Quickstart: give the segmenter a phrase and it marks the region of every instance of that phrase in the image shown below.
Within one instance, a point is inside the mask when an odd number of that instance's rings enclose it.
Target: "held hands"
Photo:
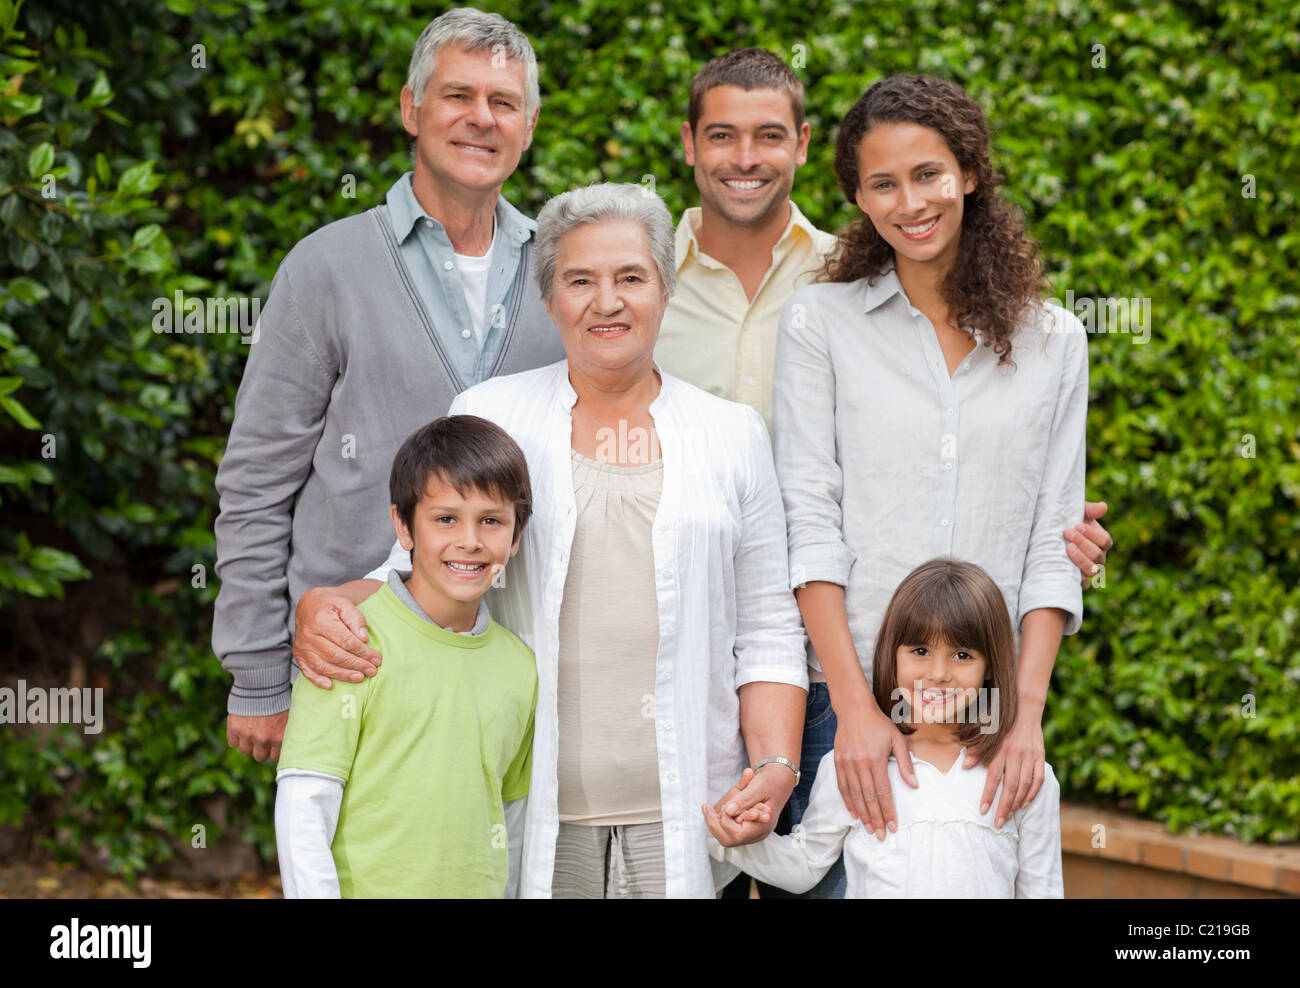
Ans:
[[[1084,522],[1064,530],[1063,534],[1067,542],[1066,550],[1069,558],[1081,570],[1083,590],[1089,589],[1092,577],[1098,572],[1098,568],[1105,563],[1107,554],[1114,546],[1114,540],[1098,520],[1106,514],[1108,509],[1106,502],[1085,502]]]
[[[853,818],[861,820],[865,828],[883,842],[887,832],[897,831],[897,818],[888,777],[888,757],[893,753],[903,780],[914,788],[918,786],[906,740],[891,720],[877,709],[870,711],[846,712],[845,716],[838,718],[834,749],[838,786],[846,807]]]
[[[775,828],[779,813],[794,788],[795,774],[783,765],[769,764],[757,774],[747,767],[743,772],[740,781],[721,797],[715,808],[703,803],[701,807],[707,825],[715,838],[724,848],[759,842]]]
[[[995,818],[995,826],[1000,828],[1009,816],[1032,801],[1039,791],[1045,776],[1045,750],[1040,717],[1022,711],[989,766],[986,784],[981,796],[980,813],[986,812],[996,792],[999,781],[1004,783]],[[979,760],[976,755],[968,755],[962,769],[972,768]]]
[[[381,661],[379,653],[369,646],[365,619],[351,601],[327,588],[314,588],[301,597],[295,611],[295,630],[292,654],[303,675],[321,689],[331,689],[331,679],[359,684],[366,676],[374,676]]]

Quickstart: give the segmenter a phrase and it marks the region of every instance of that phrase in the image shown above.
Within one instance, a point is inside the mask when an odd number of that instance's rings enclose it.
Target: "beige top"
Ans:
[[[577,520],[559,619],[558,694],[558,821],[596,826],[652,823],[662,820],[654,713],[654,700],[659,632],[651,531],[662,491],[662,460],[633,467],[602,463],[572,451]]]

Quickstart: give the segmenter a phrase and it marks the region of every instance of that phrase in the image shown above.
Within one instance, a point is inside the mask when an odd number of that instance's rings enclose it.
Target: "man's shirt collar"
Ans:
[[[695,226],[702,214],[701,208],[697,206],[685,210],[677,227],[675,244],[677,268],[679,273],[692,252],[706,264],[710,266],[721,267],[720,263],[703,253],[699,245],[695,230]],[[821,247],[823,239],[833,241],[833,237],[818,230],[807,219],[794,201],[790,199],[791,213],[788,223],[773,249],[774,260],[777,254],[784,252],[792,238],[802,235]]]
[[[415,195],[413,188],[413,172],[407,172],[400,177],[388,191],[386,198],[391,224],[400,244],[409,237],[419,221],[427,218],[445,235],[442,225],[436,217],[428,216]],[[532,238],[536,231],[536,223],[511,205],[502,195],[498,195],[495,210],[496,230],[503,232],[508,241],[516,245]]]

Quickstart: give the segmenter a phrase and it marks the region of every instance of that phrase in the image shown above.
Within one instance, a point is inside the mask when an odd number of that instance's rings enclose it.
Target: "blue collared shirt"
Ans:
[[[456,369],[468,386],[484,380],[498,352],[505,330],[505,315],[514,301],[511,291],[521,259],[523,243],[535,236],[536,224],[499,195],[495,209],[495,231],[487,286],[484,343],[479,347],[451,244],[441,221],[427,215],[412,190],[413,172],[406,172],[393,184],[386,196],[389,218],[404,262],[447,354],[455,361]]]

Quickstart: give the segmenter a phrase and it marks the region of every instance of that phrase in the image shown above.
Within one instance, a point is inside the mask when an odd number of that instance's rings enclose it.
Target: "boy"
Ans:
[[[525,800],[529,783],[537,678],[532,651],[489,617],[483,595],[517,549],[532,507],[528,471],[522,451],[501,428],[483,419],[464,415],[439,418],[410,436],[397,453],[390,476],[391,517],[402,547],[412,550],[412,571],[396,573],[359,607],[366,618],[371,643],[384,659],[376,675],[357,684],[338,682],[325,691],[301,676],[296,680],[277,777],[276,832],[285,897],[501,897],[517,879]]]

